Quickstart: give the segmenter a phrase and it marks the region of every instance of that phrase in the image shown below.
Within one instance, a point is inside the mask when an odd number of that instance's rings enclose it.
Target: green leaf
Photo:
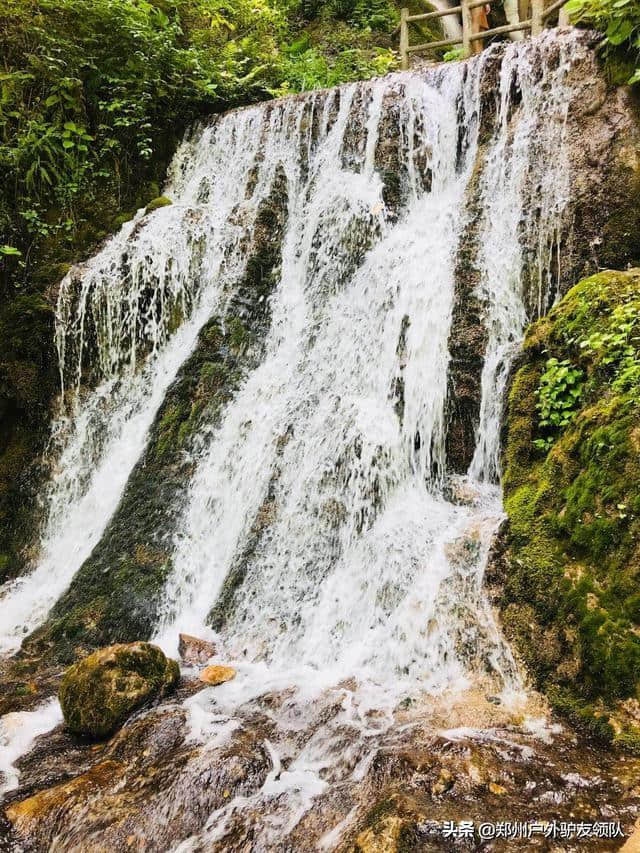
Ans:
[[[622,44],[633,34],[634,26],[630,18],[613,19],[607,28],[606,35],[610,43],[617,46]]]

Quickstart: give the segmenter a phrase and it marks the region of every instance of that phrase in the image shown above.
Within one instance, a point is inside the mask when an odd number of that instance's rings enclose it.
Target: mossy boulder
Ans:
[[[165,196],[160,196],[155,198],[148,203],[145,209],[145,213],[148,214],[162,207],[168,206],[172,204],[172,200]]]
[[[582,723],[593,719],[591,727],[623,743],[632,735],[628,715],[621,726],[619,710],[625,700],[640,697],[640,327],[640,270],[599,273],[578,283],[546,317],[531,327],[527,335],[521,363],[514,377],[508,405],[503,485],[509,523],[488,578],[499,583],[498,599],[506,635],[514,643],[538,685],[548,691],[556,707]]]
[[[119,644],[100,649],[72,666],[65,673],[60,686],[59,697],[66,725],[73,733],[102,739],[114,733],[132,712],[148,701],[163,695],[172,689],[179,679],[179,667],[176,661],[167,658],[157,646],[143,642],[125,644]]]

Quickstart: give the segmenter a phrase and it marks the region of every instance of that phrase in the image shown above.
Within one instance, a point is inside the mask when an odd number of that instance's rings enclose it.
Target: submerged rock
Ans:
[[[179,668],[176,662],[167,658],[158,647],[148,643],[117,644],[97,651],[68,669],[62,680],[59,692],[59,698],[67,727],[76,734],[88,735],[94,738],[104,738],[115,732],[132,712],[149,700],[163,695],[176,685],[179,677]]]
[[[212,853],[244,853],[248,850],[331,851],[343,853],[468,850],[443,834],[444,822],[526,822],[535,819],[549,821],[618,821],[626,833],[632,828],[640,802],[636,786],[640,759],[617,757],[613,751],[595,748],[552,728],[542,737],[521,725],[520,714],[491,716],[495,725],[481,730],[468,726],[479,721],[479,707],[473,694],[454,709],[445,701],[434,719],[432,708],[418,705],[401,725],[379,729],[354,727],[350,710],[345,714],[345,687],[296,701],[295,690],[269,691],[235,708],[232,719],[223,714],[214,695],[180,703],[186,689],[182,683],[172,698],[136,716],[107,743],[74,742],[61,730],[44,736],[18,764],[20,785],[3,805],[17,850],[173,850],[187,839],[194,848]],[[326,785],[316,786],[312,797],[299,801],[301,775],[306,785],[316,774],[296,772],[301,760],[308,761],[309,744],[324,748]],[[526,840],[526,850],[548,850],[548,840],[541,835]],[[597,851],[613,851],[621,844],[621,836],[598,844]],[[278,774],[277,787],[265,796],[265,782]],[[510,847],[495,845],[496,851],[524,849],[517,838]],[[209,820],[223,810],[227,820]],[[447,789],[433,793],[440,779]]]
[[[181,633],[179,636],[179,644],[178,649],[180,657],[186,664],[200,664],[204,663],[216,653],[216,646],[210,642],[190,635]]]
[[[213,665],[205,668],[200,674],[200,680],[210,685],[214,686],[225,682],[231,680],[236,677],[236,672],[233,668],[219,665]]]

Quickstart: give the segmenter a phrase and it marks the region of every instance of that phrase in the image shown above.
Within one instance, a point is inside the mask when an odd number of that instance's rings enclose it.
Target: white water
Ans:
[[[257,518],[269,515],[266,529],[245,566],[246,573],[217,639],[232,660],[265,660],[278,669],[298,664],[315,672],[329,668],[336,679],[351,676],[394,684],[399,694],[413,684],[433,693],[468,683],[470,675],[489,670],[511,688],[519,684],[515,666],[496,629],[481,588],[486,553],[501,512],[497,490],[479,484],[497,477],[499,420],[508,367],[529,316],[542,310],[549,288],[550,255],[567,201],[568,167],[562,150],[567,97],[561,86],[566,64],[539,81],[534,51],[512,47],[502,68],[496,120],[481,179],[483,217],[479,229],[479,294],[487,303],[488,342],[477,445],[466,488],[474,495],[471,505],[457,506],[441,496],[445,467],[447,345],[454,294],[453,267],[466,220],[465,196],[477,157],[478,87],[486,56],[465,70],[460,65],[427,79],[413,76],[405,84],[399,121],[407,172],[408,209],[399,223],[386,220],[374,159],[384,92],[398,83],[385,81],[367,85],[366,137],[357,171],[344,167],[340,145],[352,116],[353,88],[344,90],[337,119],[312,154],[308,176],[297,175],[299,140],[283,139],[277,149],[295,186],[266,356],[228,409],[220,429],[210,439],[192,481],[174,556],[175,571],[167,590],[167,614],[157,639],[172,652],[178,630],[207,634],[207,617]],[[376,242],[344,286],[335,286],[336,268],[343,262],[337,242],[356,216],[370,226],[374,215]],[[428,152],[433,184],[426,193],[417,177],[415,152]],[[404,413],[399,419],[391,391],[400,376],[404,384]],[[468,128],[462,158],[456,148],[459,125]],[[518,110],[511,101],[514,77],[523,96]],[[536,282],[536,293],[525,292],[525,277]],[[313,240],[320,228],[323,240],[319,248]]]
[[[0,718],[0,798],[8,792],[18,787],[20,774],[15,765],[18,759],[31,749],[36,738],[48,732],[62,722],[62,713],[57,699],[49,699],[34,710],[29,712],[17,712],[6,714]]]
[[[67,403],[52,431],[58,461],[47,496],[48,510],[38,566],[3,590],[0,650],[14,651],[26,633],[39,625],[100,539],[118,503],[167,388],[195,345],[200,325],[230,300],[242,270],[259,203],[268,196],[278,169],[286,175],[289,205],[280,281],[271,302],[271,323],[264,360],[243,384],[215,433],[205,432],[178,535],[159,638],[172,650],[178,629],[205,634],[208,614],[258,519],[267,517],[220,637],[230,656],[320,667],[375,677],[400,673],[436,691],[466,680],[480,661],[510,682],[516,676],[512,661],[494,625],[481,589],[484,555],[502,511],[494,484],[498,471],[498,425],[508,365],[530,315],[542,311],[549,288],[550,255],[567,201],[568,171],[562,150],[567,96],[561,85],[573,46],[568,41],[560,67],[548,62],[538,80],[544,39],[537,48],[512,46],[503,61],[493,131],[481,171],[482,218],[478,229],[479,293],[487,305],[488,342],[477,447],[470,470],[472,505],[453,505],[440,492],[447,476],[445,455],[448,340],[454,296],[454,265],[468,216],[467,193],[478,158],[479,93],[487,57],[420,75],[402,75],[233,113],[194,133],[176,155],[166,191],[175,204],[131,221],[86,267],[72,271],[62,283],[58,309],[57,342]],[[404,206],[398,222],[385,207],[379,163],[387,99],[399,105],[400,175]],[[90,371],[98,381],[95,391],[82,394],[80,381]],[[523,278],[537,282],[537,293],[524,293]],[[401,418],[393,389],[403,385]],[[519,108],[510,101],[516,88],[522,93]]]
[[[46,498],[47,512],[39,561],[33,572],[5,585],[1,593],[0,654],[16,651],[25,635],[40,624],[99,541],[122,496],[126,483],[146,444],[147,433],[173,379],[195,345],[199,329],[228,296],[226,289],[239,275],[243,266],[241,241],[246,230],[230,221],[230,214],[239,198],[229,190],[245,177],[234,168],[233,148],[239,140],[231,136],[219,140],[218,161],[212,160],[212,202],[207,207],[190,204],[198,187],[183,187],[179,204],[163,208],[142,219],[142,211],[83,268],[73,271],[62,281],[57,311],[56,339],[63,387],[70,388],[71,401],[52,425],[52,454],[57,460]],[[96,389],[84,395],[79,392],[81,377],[90,367],[99,379]],[[256,118],[249,110],[238,120],[245,130],[240,139],[253,139]],[[170,335],[175,316],[187,319]],[[98,341],[92,352],[88,342]]]

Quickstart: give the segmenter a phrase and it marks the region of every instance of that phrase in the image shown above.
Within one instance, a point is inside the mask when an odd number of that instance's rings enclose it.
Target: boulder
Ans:
[[[216,652],[216,648],[214,644],[208,641],[186,634],[179,634],[179,645],[178,649],[180,657],[186,664],[203,664],[213,656]]]
[[[98,739],[107,737],[117,730],[132,712],[148,701],[164,694],[174,687],[179,678],[179,665],[174,661],[167,658],[158,646],[143,642],[119,644],[100,649],[69,668],[63,676],[59,692],[59,698],[66,724],[70,731]]]
[[[205,668],[200,674],[200,680],[211,686],[219,685],[236,677],[236,672],[233,668],[219,665],[213,665]]]

